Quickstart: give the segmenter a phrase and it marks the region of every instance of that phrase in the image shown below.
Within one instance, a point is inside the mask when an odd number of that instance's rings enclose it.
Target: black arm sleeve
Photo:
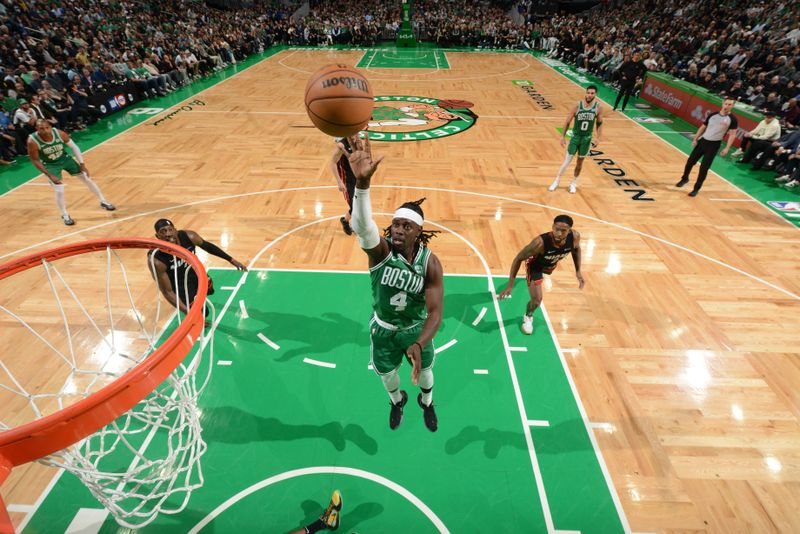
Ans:
[[[732,130],[737,130],[738,128],[738,119],[732,114],[729,116],[731,117],[731,121],[729,127],[729,131]]]
[[[202,241],[204,242],[198,246],[210,254],[221,258],[227,261],[231,261],[232,257],[225,252],[216,245],[212,243],[207,241]]]

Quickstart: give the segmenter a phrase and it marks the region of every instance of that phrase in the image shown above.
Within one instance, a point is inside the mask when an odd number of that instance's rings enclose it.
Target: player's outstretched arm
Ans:
[[[527,259],[533,256],[536,256],[542,252],[543,248],[543,243],[540,237],[537,236],[534,240],[521,250],[515,257],[511,266],[507,287],[496,296],[500,300],[510,297],[513,290],[515,279],[522,263]]]
[[[211,254],[227,261],[241,271],[247,271],[246,266],[235,259],[213,243],[204,240],[200,235],[195,232],[190,230],[186,230],[187,235],[195,246],[197,246]]]
[[[421,349],[432,341],[441,324],[443,304],[443,270],[440,262],[436,256],[431,253],[428,263],[425,284],[425,299],[427,311],[427,315],[417,340],[405,351],[412,364],[412,381],[414,385],[418,385],[421,368]]]
[[[376,265],[389,255],[389,245],[380,235],[378,228],[372,217],[372,212],[370,194],[371,179],[383,157],[373,158],[368,135],[363,139],[357,138],[353,140],[352,152],[347,155],[350,166],[356,178],[356,185],[353,197],[353,204],[352,215],[350,224],[357,236],[361,247],[368,254],[370,267]],[[339,145],[342,152],[347,153],[343,145]]]
[[[573,231],[573,248],[571,252],[575,268],[576,273],[576,277],[579,283],[579,289],[583,289],[585,282],[581,272],[581,256],[580,239],[580,235],[577,231]]]

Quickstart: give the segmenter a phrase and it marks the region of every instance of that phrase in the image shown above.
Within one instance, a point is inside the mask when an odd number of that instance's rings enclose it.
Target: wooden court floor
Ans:
[[[675,187],[686,157],[626,117],[608,112],[600,150],[654,201],[637,200],[603,168],[611,165],[586,160],[577,195],[566,192],[570,170],[557,193],[546,190],[563,158],[556,129],[584,90],[528,55],[447,52],[450,69],[366,69],[376,95],[469,100],[478,119],[468,131],[439,139],[407,142],[373,142],[374,152],[387,156],[374,180],[374,211],[390,212],[403,201],[424,196],[426,217],[455,231],[477,247],[494,274],[506,274],[515,253],[534,236],[548,230],[555,214],[571,213],[583,238],[584,291],[579,290],[568,258],[546,285],[545,304],[570,367],[632,532],[800,532],[800,333],[800,232],[712,173],[699,197],[691,199]],[[204,103],[156,125],[159,115],[84,154],[91,172],[118,211],[104,213],[83,185],[68,180],[67,199],[76,227],[63,227],[43,177],[0,197],[3,224],[2,261],[28,250],[106,236],[151,236],[154,219],[165,216],[217,243],[245,264],[265,244],[300,225],[343,212],[343,202],[328,171],[332,141],[312,128],[303,110],[302,93],[308,75],[321,65],[334,62],[358,63],[364,51],[286,50],[195,96]],[[344,235],[335,219],[310,231],[298,231],[256,262],[255,267],[301,269],[366,269],[366,261],[355,240]],[[431,244],[448,273],[483,274],[481,259],[452,234],[442,234]],[[1,489],[6,502],[29,505],[36,501],[53,472],[34,466],[17,470]],[[549,106],[535,100],[511,80],[529,80]],[[208,266],[222,266],[220,259],[204,257]],[[522,314],[524,295],[515,295]]]

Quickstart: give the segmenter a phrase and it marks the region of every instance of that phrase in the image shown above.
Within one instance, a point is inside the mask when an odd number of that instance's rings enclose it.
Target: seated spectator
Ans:
[[[733,154],[734,157],[743,156],[737,163],[750,163],[754,155],[760,152],[767,150],[773,142],[778,140],[781,135],[780,123],[776,118],[776,114],[772,111],[768,111],[765,115],[763,120],[752,130],[744,134],[742,139],[740,148]]]
[[[780,97],[777,93],[773,91],[768,94],[766,99],[760,108],[763,112],[773,112],[777,114],[781,109],[781,104]]]
[[[784,187],[790,189],[794,189],[800,186],[800,146],[798,149],[787,157],[787,163],[783,171],[783,174],[775,179],[775,182],[779,184],[784,184]]]
[[[754,158],[752,169],[757,170],[764,168],[769,169],[784,166],[788,163],[788,159],[790,155],[795,154],[800,146],[800,129],[785,135],[778,141],[772,143],[770,147],[765,151],[762,157]]]
[[[93,107],[89,105],[88,98],[88,93],[81,89],[80,80],[76,78],[73,81],[68,94],[72,104],[70,116],[71,122],[77,125],[88,124],[90,125],[95,123],[100,115]]]
[[[5,165],[9,165],[15,162],[15,158],[17,153],[16,148],[18,145],[15,133],[11,124],[11,117],[4,111],[0,113],[0,164]],[[10,126],[13,131],[8,131]]]
[[[37,93],[41,107],[45,114],[46,115],[56,119],[56,125],[60,130],[68,131],[72,128],[68,128],[68,120],[70,112],[70,109],[65,102],[61,104],[52,99],[44,89],[40,89]]]
[[[13,117],[13,124],[15,128],[21,135],[24,143],[27,143],[28,136],[35,131],[35,127],[36,117],[27,100],[21,100],[19,106],[15,111]],[[27,150],[21,151],[18,145],[18,152],[22,154],[27,154]]]
[[[781,115],[781,118],[785,128],[790,129],[794,129],[800,126],[800,101],[794,98],[790,98],[784,108]]]

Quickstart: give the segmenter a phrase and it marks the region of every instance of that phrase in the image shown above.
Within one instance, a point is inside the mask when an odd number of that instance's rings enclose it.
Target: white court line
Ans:
[[[474,369],[473,372],[474,374],[479,375],[488,375],[489,373],[489,371],[485,369]]]
[[[259,339],[269,346],[274,350],[279,350],[280,346],[265,336],[261,333],[258,333],[257,336]]]
[[[110,513],[107,509],[80,508],[63,534],[95,534],[99,532],[103,524]]]
[[[424,514],[441,534],[449,534],[449,531],[439,517],[422,501],[405,488],[394,482],[379,475],[364,470],[335,466],[326,466],[324,467],[311,467],[285,472],[261,481],[248,487],[232,496],[217,507],[191,529],[187,534],[197,534],[217,517],[231,507],[243,499],[256,492],[273,484],[294,478],[306,475],[328,474],[335,475],[348,475],[369,480],[381,485],[395,492],[406,499]]]
[[[438,348],[435,348],[434,353],[437,354],[444,351],[452,346],[457,343],[457,339],[453,339]]]
[[[550,426],[549,421],[541,420],[528,420],[527,422],[528,426],[539,427],[548,427]]]
[[[482,307],[482,308],[475,320],[471,323],[473,327],[474,326],[478,326],[477,325],[482,319],[487,311],[487,307]]]
[[[372,364],[368,364],[368,370],[374,370],[374,368],[373,368]]]
[[[644,237],[681,250],[738,273],[780,292],[796,300],[800,300],[800,296],[767,281],[724,262],[665,239],[619,224],[564,208],[505,196],[461,190],[433,187],[384,185],[372,185],[373,189],[381,188],[454,193],[506,201],[548,209],[554,209],[564,213],[622,230]],[[153,210],[115,219],[61,235],[17,250],[0,256],[1,259],[57,241],[94,230],[134,219],[147,217],[160,213],[169,212],[188,207],[237,198],[243,198],[265,194],[332,189],[336,189],[336,186],[309,186],[268,190],[220,196]],[[339,219],[338,215],[309,222],[304,227],[324,221]],[[780,218],[790,224],[792,222]],[[242,275],[246,280],[246,272]]]
[[[8,512],[13,513],[24,513],[28,514],[36,510],[34,505],[12,504],[8,504],[6,508]]]
[[[759,202],[754,199],[750,198],[740,198],[736,199],[724,198],[711,198],[708,200],[712,201],[729,202]]]
[[[240,299],[239,302],[239,306],[242,318],[246,319],[249,318],[249,315],[245,306],[245,305],[244,301]]]
[[[509,347],[509,350],[512,352],[527,352],[529,348],[525,347]]]
[[[329,368],[336,368],[336,364],[317,360],[309,358],[304,358],[302,362],[307,363],[312,365],[319,366]]]
[[[552,534],[581,534],[581,531],[575,530],[557,530]]]
[[[563,354],[564,353],[576,354],[580,352],[580,349],[576,348],[566,348],[562,349]]]
[[[564,355],[544,304],[543,302],[541,306],[542,313],[549,330],[551,338],[555,344],[564,373],[568,381],[584,425],[601,469],[625,533],[630,534],[631,528],[603,456],[598,444],[594,433],[590,429],[590,424],[581,398],[576,386],[570,369],[565,359]]]
[[[217,365],[222,366],[231,366],[233,362],[230,360],[218,360],[217,363]]]
[[[772,214],[779,217],[783,221],[791,226],[796,228],[794,224],[787,220],[779,214],[766,205],[760,202],[744,190],[738,187],[728,180],[713,170],[709,169],[711,173],[715,175],[727,183],[734,189],[755,200]],[[570,82],[584,90],[583,86],[573,80],[561,72],[551,67],[535,56],[530,55],[537,61],[549,69],[557,73]],[[687,157],[689,155],[685,152],[663,139],[656,134],[654,137]],[[623,114],[626,118],[646,131],[651,132],[640,123],[629,117]],[[653,110],[643,110],[633,109],[629,111],[644,112],[649,112]],[[604,101],[598,94],[597,99],[609,105],[609,102]]]
[[[220,287],[221,290],[230,291],[235,289],[235,286],[224,286]],[[239,269],[233,268],[231,269],[235,270],[237,270]]]

